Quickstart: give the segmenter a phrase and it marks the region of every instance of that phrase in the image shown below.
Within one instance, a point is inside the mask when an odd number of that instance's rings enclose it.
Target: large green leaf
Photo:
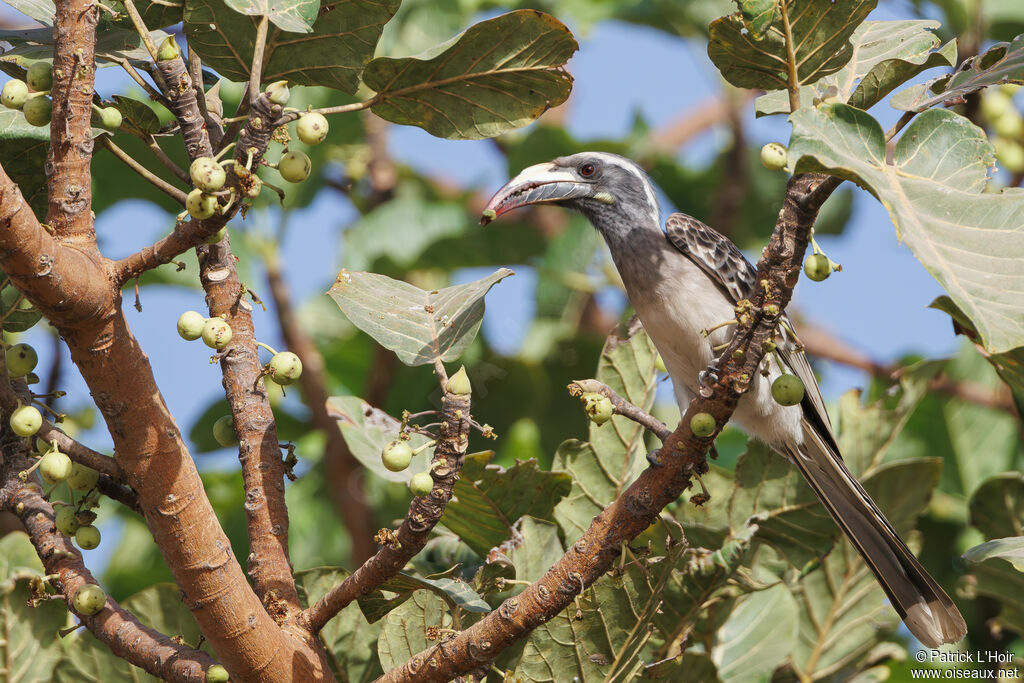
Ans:
[[[342,270],[335,283],[328,292],[352,323],[371,336],[383,346],[395,352],[403,363],[414,366],[432,363],[436,360],[449,361],[457,359],[468,347],[480,326],[484,311],[484,297],[493,285],[514,272],[504,268],[483,279],[428,292],[408,283],[377,274]]]
[[[974,563],[983,562],[990,559],[1002,559],[1010,562],[1018,572],[1024,572],[1024,535],[1005,538],[993,539],[973,547],[963,554],[963,558]]]
[[[401,572],[378,586],[374,591],[358,599],[359,607],[370,624],[376,622],[410,598],[418,590],[430,590],[442,598],[452,610],[457,608],[476,613],[485,613],[490,611],[490,607],[468,583],[445,576],[429,578],[418,577],[407,573]]]
[[[715,644],[711,653],[713,662],[717,668],[720,682],[727,683],[734,681],[750,682],[770,680],[772,671],[788,657],[796,644],[798,607],[793,595],[784,583],[779,583],[770,588],[748,594],[738,599],[728,618],[715,635]]]
[[[907,89],[892,97],[891,104],[894,108],[909,111],[921,111],[947,101],[955,103],[962,100],[965,96],[989,86],[1007,83],[1024,83],[1024,34],[1016,36],[1011,43],[998,43],[985,52],[966,61],[953,73]]]
[[[398,438],[400,422],[377,408],[373,408],[357,397],[345,396],[341,397],[330,397],[327,402],[328,413],[338,421],[338,426],[351,452],[364,467],[383,479],[394,482],[408,482],[414,474],[427,471],[433,450],[432,446],[426,449],[413,459],[412,464],[404,471],[394,472],[384,467],[381,458],[382,449],[391,441]],[[412,433],[408,442],[413,449],[419,448],[430,440],[426,435]]]
[[[16,183],[35,214],[41,220],[45,219],[48,207],[46,177],[44,170],[50,136],[49,126],[37,127],[29,125],[20,111],[0,109],[0,156],[3,160],[3,170]]]
[[[312,31],[320,6],[319,0],[225,0],[226,5],[237,12],[249,16],[266,16],[272,24],[283,31],[290,32],[307,33]]]
[[[511,536],[519,519],[525,515],[543,519],[550,518],[553,508],[571,489],[572,477],[565,473],[540,470],[536,460],[520,461],[508,469],[489,464],[494,452],[484,452],[467,456],[462,471],[453,488],[454,497],[446,507],[441,522],[479,555],[485,557],[490,549],[501,544]]]
[[[462,139],[488,138],[527,125],[548,109],[565,101],[571,89],[572,79],[562,68],[578,47],[570,31],[554,17],[534,10],[519,10],[479,23],[422,58],[378,58],[368,64],[363,74],[364,83],[376,92],[372,111],[383,118],[397,123],[418,126],[439,137]]]
[[[799,84],[809,84],[842,68],[854,54],[850,40],[855,30],[877,4],[877,0],[782,0],[786,3],[795,49],[796,73]],[[787,55],[781,12],[776,12],[764,37],[759,39],[748,29],[741,14],[737,13],[717,19],[712,23],[708,51],[709,57],[728,82],[737,87],[771,90],[788,88]]]
[[[321,0],[319,13],[311,33],[292,33],[274,27],[268,33],[262,77],[267,82],[284,78],[296,85],[321,85],[353,94],[358,87],[361,72],[371,58],[384,25],[395,12],[399,4],[398,0]],[[249,77],[257,30],[258,18],[240,16],[222,0],[187,0],[184,15],[185,32],[190,46],[194,48],[205,64],[229,80],[246,81]]]
[[[26,67],[36,61],[52,61],[54,45],[52,28],[36,28],[20,30],[0,30],[0,41],[11,42],[12,48],[4,52],[0,59]],[[150,57],[139,34],[132,28],[106,27],[97,32],[96,51],[97,66],[111,66],[121,59],[136,60],[148,60]],[[157,30],[148,34],[154,43],[159,45],[168,37],[167,33]]]
[[[987,351],[998,354],[1024,344],[1024,319],[1021,302],[1024,297],[1024,278],[1020,278],[1020,261],[1024,256],[1024,191],[1015,188],[999,193],[984,193],[994,155],[984,132],[965,118],[946,110],[930,110],[915,118],[896,144],[891,165],[886,163],[886,141],[880,125],[866,112],[841,104],[799,109],[791,118],[794,128],[789,152],[796,172],[819,171],[850,179],[872,192],[888,209],[900,237],[974,323]]]
[[[29,586],[30,579],[41,577],[43,568],[27,535],[19,530],[0,538],[0,630],[0,659],[3,663],[3,681],[11,683],[48,683],[53,680],[53,670],[64,658],[64,646],[56,631],[69,623],[69,611],[62,600],[43,600],[35,608],[28,605],[32,595]]]
[[[867,21],[857,27],[850,40],[853,47],[851,59],[841,70],[801,89],[801,106],[810,105],[813,98],[836,95],[852,106],[867,110],[901,84],[925,70],[938,66],[954,66],[957,56],[955,39],[939,48],[940,40],[932,31],[940,26],[939,22],[928,20],[910,20],[906,21]],[[759,97],[755,103],[755,112],[760,116],[790,112],[788,93],[784,90],[778,90]]]
[[[1008,472],[986,480],[971,497],[970,506],[971,522],[987,540],[1019,538],[1024,530],[1024,475],[1018,472]],[[971,557],[975,562],[971,567],[971,572],[977,580],[977,593],[992,598],[1001,605],[998,621],[1020,634],[1024,634],[1024,574],[1015,567],[1011,558],[991,554],[980,561]],[[971,551],[978,555],[983,552],[976,548]]]
[[[358,683],[367,683],[383,673],[377,655],[377,642],[381,628],[381,624],[370,624],[363,616],[357,604],[350,604],[324,626],[319,635],[327,652],[328,660],[338,679]],[[295,573],[296,585],[303,605],[308,606],[351,574],[345,569],[333,567],[318,567]]]
[[[552,469],[572,473],[574,486],[569,494],[556,505],[556,518],[564,533],[568,544],[575,542],[589,526],[594,517],[619,495],[646,465],[645,430],[636,423],[617,415],[601,426],[589,423],[589,441],[569,440],[562,444],[555,456]],[[622,397],[645,410],[652,407],[657,386],[657,372],[655,366],[656,349],[645,331],[638,327],[629,330],[618,330],[609,337],[602,352],[595,379],[607,384]]]
[[[446,602],[434,592],[427,590],[420,590],[412,594],[411,598],[384,617],[377,646],[378,654],[382,667],[386,671],[404,664],[414,655],[434,645],[441,634],[439,629],[453,629],[452,615],[448,611]]]

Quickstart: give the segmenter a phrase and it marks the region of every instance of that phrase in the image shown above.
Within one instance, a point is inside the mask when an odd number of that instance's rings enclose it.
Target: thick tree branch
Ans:
[[[325,373],[324,359],[296,319],[287,285],[282,274],[277,250],[269,250],[265,257],[267,280],[284,341],[288,348],[300,358],[303,368],[299,381],[305,401],[311,412],[313,425],[325,434],[326,440],[324,459],[333,502],[343,519],[352,540],[352,559],[359,565],[373,555],[373,514],[366,501],[361,484],[362,467],[349,450],[335,419],[330,416],[326,407],[328,395]]]
[[[22,482],[16,474],[29,466],[25,442],[5,429],[3,453],[3,485],[0,489],[0,508],[15,513],[24,525],[48,575],[57,575],[59,579],[50,582],[61,592],[70,610],[75,592],[83,585],[98,583],[84,565],[80,551],[55,528],[53,507],[42,496],[38,485]],[[136,617],[108,597],[105,608],[95,616],[79,616],[86,627],[116,655],[154,675],[168,681],[194,682],[204,680],[205,670],[217,662],[206,653],[175,642],[167,636],[141,624]]]
[[[582,538],[540,579],[469,628],[411,658],[407,663],[386,673],[380,681],[445,681],[487,665],[504,649],[562,611],[585,588],[602,576],[620,554],[621,546],[646,529],[664,506],[676,500],[691,484],[691,476],[708,471],[705,456],[715,437],[698,438],[688,429],[689,419],[698,412],[707,412],[715,417],[718,431],[724,426],[757,371],[766,349],[764,345],[772,336],[799,276],[801,262],[818,209],[841,181],[815,174],[791,177],[776,229],[758,265],[757,285],[750,322],[739,326],[729,346],[718,359],[719,379],[691,402],[677,428],[666,439],[659,456],[660,466],[647,468],[629,488],[598,515]]]
[[[433,490],[428,497],[414,497],[401,527],[391,538],[387,538],[388,530],[380,534],[386,538],[378,552],[341,583],[333,588],[316,603],[303,612],[299,619],[315,634],[332,618],[354,600],[371,592],[382,583],[399,572],[425,545],[431,531],[440,519],[452,495],[452,489],[461,469],[468,445],[471,399],[469,395],[455,395],[446,392],[442,398],[439,435],[432,462]]]

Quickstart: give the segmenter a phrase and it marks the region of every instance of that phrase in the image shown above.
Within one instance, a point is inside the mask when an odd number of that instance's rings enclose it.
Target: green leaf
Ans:
[[[121,112],[123,119],[121,129],[134,134],[143,135],[153,134],[159,131],[161,126],[158,116],[149,105],[137,99],[120,95],[113,95],[116,108]]]
[[[877,0],[788,0],[787,6],[795,49],[796,71],[799,84],[809,84],[842,68],[852,58],[853,50],[850,40],[855,30],[877,4]],[[772,90],[788,88],[787,56],[781,12],[775,14],[770,28],[760,40],[748,29],[740,13],[719,18],[710,25],[709,57],[728,82],[737,87]]]
[[[3,53],[2,59],[26,67],[36,61],[52,61],[54,47],[53,30],[48,27],[22,30],[0,30],[0,41],[10,42],[12,47]],[[134,29],[107,27],[97,33],[96,50],[97,66],[110,66],[120,59],[138,61],[151,59],[141,38]],[[157,30],[149,32],[150,37],[157,46],[168,37],[167,33]]]
[[[134,4],[142,17],[144,25],[149,28],[161,28],[170,27],[181,22],[185,5],[185,1],[177,0],[171,2],[167,0],[135,0]],[[121,0],[111,0],[110,6],[118,12],[119,16],[112,20],[112,24],[133,30],[133,25]],[[107,30],[103,25],[105,17],[101,19],[101,30]]]
[[[463,233],[470,222],[463,205],[456,202],[430,202],[410,197],[400,197],[383,204],[345,229],[344,238],[343,267],[352,270],[364,270],[373,268],[376,261],[385,256],[400,269],[407,269],[420,261],[421,254],[436,241]]]
[[[328,292],[352,323],[371,336],[383,346],[395,352],[403,363],[413,366],[433,363],[437,360],[450,361],[457,359],[469,346],[480,326],[484,311],[484,297],[493,285],[512,274],[511,270],[503,268],[482,280],[428,292],[405,282],[370,273],[342,270],[335,283]]]
[[[888,209],[900,237],[975,324],[987,352],[999,353],[1024,345],[1024,316],[1019,315],[1021,299],[1024,295],[1024,280],[1019,275],[1019,262],[1024,256],[1024,191],[1015,188],[999,193],[984,193],[994,155],[983,131],[965,118],[946,110],[930,110],[915,118],[896,144],[891,165],[886,163],[886,146],[881,126],[866,112],[841,104],[799,110],[790,117],[794,127],[789,153],[796,172],[819,171],[850,179],[873,193]]]
[[[351,452],[362,465],[386,481],[407,483],[415,473],[428,471],[433,448],[428,448],[415,457],[407,469],[400,472],[393,472],[384,467],[381,458],[383,448],[391,441],[398,438],[401,423],[381,410],[372,407],[356,396],[329,397],[327,404],[328,413],[337,420],[343,436]],[[430,440],[425,435],[412,433],[408,444],[415,450]]]
[[[726,621],[715,634],[715,644],[711,652],[712,661],[717,668],[720,680],[724,683],[735,681],[768,681],[774,668],[788,657],[795,646],[797,635],[797,603],[786,584],[778,583],[774,587],[744,595],[737,600]]]
[[[152,676],[112,653],[107,645],[99,641],[88,631],[78,630],[67,645],[76,655],[65,659],[55,673],[55,680],[61,683],[78,683],[82,681],[161,681],[156,677]],[[139,618],[142,623],[168,636],[181,638],[186,645],[195,646],[200,642],[201,632],[193,617],[182,601],[181,594],[176,585],[169,583],[157,583],[121,601],[122,606]],[[208,644],[203,649],[210,652]]]
[[[3,160],[3,169],[18,186],[37,218],[44,221],[48,208],[46,177],[44,170],[50,136],[49,126],[37,127],[29,125],[20,111],[0,109],[0,156]]]
[[[321,7],[319,0],[225,0],[225,4],[232,9],[241,14],[249,16],[266,16],[273,25],[284,31],[291,32],[308,33],[313,30],[313,24]]]
[[[420,58],[378,58],[368,64],[363,74],[364,83],[376,92],[372,112],[394,123],[420,126],[435,136],[453,139],[478,139],[491,137],[527,125],[548,109],[565,101],[571,89],[572,79],[562,68],[578,47],[570,31],[554,17],[534,10],[520,10],[478,23],[459,36]]]
[[[17,11],[22,13],[48,27],[52,27],[54,16],[56,11],[55,4],[52,0],[7,0],[7,4]]]
[[[368,683],[384,673],[380,665],[377,654],[377,642],[381,629],[381,624],[369,624],[356,604],[349,604],[326,624],[319,634],[327,653],[329,662],[338,679],[357,683]],[[318,567],[295,573],[296,584],[302,606],[307,607],[351,574],[347,570],[336,567]]]
[[[0,641],[0,659],[4,664],[3,680],[12,683],[48,683],[53,680],[53,671],[64,658],[64,646],[56,632],[70,622],[69,611],[62,600],[44,600],[35,608],[28,605],[32,596],[29,586],[29,578],[42,576],[42,567],[27,534],[15,530],[0,539],[0,627],[4,637]]]
[[[451,610],[458,608],[475,613],[488,613],[491,608],[468,583],[443,576],[436,578],[422,578],[403,572],[380,584],[372,593],[361,597],[358,601],[362,613],[370,623],[376,622],[410,598],[418,590],[430,590],[445,600]],[[392,596],[385,596],[385,592],[396,595]]]
[[[285,79],[295,85],[319,85],[354,94],[358,86],[361,72],[371,58],[384,25],[393,15],[399,4],[398,0],[321,0],[319,14],[311,33],[291,33],[275,28],[269,32],[265,50],[264,82]],[[241,18],[221,0],[188,0],[184,14],[184,27],[188,42],[202,58],[204,64],[229,80],[243,82],[249,78],[258,20],[254,18]]]
[[[377,647],[381,665],[385,671],[403,665],[414,655],[435,644],[440,636],[436,629],[452,628],[453,624],[451,615],[448,611],[446,602],[434,592],[425,589],[414,592],[411,598],[384,617]]]
[[[969,507],[971,524],[981,532],[986,540],[1016,536],[1024,526],[1024,474],[1017,472],[1007,472],[987,479],[971,496]]]
[[[589,422],[589,442],[570,440],[563,443],[556,454],[552,469],[571,473],[574,481],[572,491],[556,505],[556,517],[564,532],[567,544],[575,542],[589,526],[594,517],[622,492],[647,464],[643,428],[627,418],[616,416],[601,427]],[[645,410],[651,409],[657,387],[657,372],[654,363],[657,352],[646,332],[638,325],[627,330],[621,328],[608,337],[597,370],[596,379],[607,384],[622,397]],[[585,419],[581,408],[580,419]]]
[[[1011,563],[1017,571],[1024,572],[1024,537],[1016,536],[1006,538],[994,539],[973,547],[963,554],[963,558],[973,563],[979,563],[991,559],[1002,559]]]
[[[982,354],[985,358],[995,369],[997,373],[1010,389],[1017,407],[1020,414],[1024,415],[1024,347],[1019,347],[1003,353],[989,354]],[[953,319],[954,329],[958,334],[962,334],[978,345],[981,341],[974,325],[963,312],[949,297],[940,296],[931,303],[930,307],[946,312]]]
[[[809,106],[814,98],[836,95],[852,106],[867,110],[901,84],[925,70],[938,66],[953,66],[956,61],[956,40],[951,41],[939,48],[940,39],[931,31],[939,27],[939,22],[928,20],[904,21],[867,21],[857,27],[850,40],[853,47],[851,60],[838,72],[820,79],[812,85],[801,88],[801,106]],[[790,112],[788,94],[785,90],[777,90],[760,97],[755,102],[757,117]]]
[[[541,578],[562,556],[564,552],[563,546],[559,538],[559,527],[554,523],[526,516],[521,519],[520,530],[520,539],[517,539],[517,544],[509,550],[508,556],[516,570],[516,580],[521,581],[534,582]],[[522,592],[524,586],[515,586],[511,594]]]
[[[34,326],[42,317],[41,313],[31,305],[11,283],[9,279],[3,277],[0,281],[0,327],[3,331],[12,333],[23,332]]]
[[[947,101],[958,102],[967,95],[989,86],[1007,83],[1024,83],[1024,34],[1014,37],[1013,42],[996,44],[984,53],[967,60],[953,73],[907,89],[894,96],[890,103],[896,109],[919,112]]]
[[[484,452],[467,456],[461,473],[453,488],[454,496],[445,509],[441,522],[479,555],[486,556],[489,550],[501,544],[513,534],[516,523],[525,515],[543,519],[549,519],[556,503],[570,492],[573,477],[565,473],[540,470],[536,459],[518,463],[508,469],[488,464],[494,452]]]
[[[760,41],[765,35],[778,16],[779,0],[737,0],[737,4],[741,14],[744,24],[752,38],[756,41]]]

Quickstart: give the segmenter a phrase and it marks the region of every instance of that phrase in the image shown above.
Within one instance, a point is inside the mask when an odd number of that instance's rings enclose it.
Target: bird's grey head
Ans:
[[[634,162],[618,155],[600,152],[583,152],[526,168],[496,193],[485,208],[482,223],[487,223],[499,216],[521,206],[540,204],[554,204],[578,210],[583,213],[610,243],[630,240],[631,234],[638,230],[661,229],[659,206],[652,182],[643,170]]]

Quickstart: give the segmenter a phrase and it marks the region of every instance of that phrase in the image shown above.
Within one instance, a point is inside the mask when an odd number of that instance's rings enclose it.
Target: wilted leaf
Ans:
[[[939,49],[940,39],[931,31],[940,26],[939,22],[928,20],[904,21],[867,21],[857,27],[850,40],[853,47],[851,59],[841,70],[801,89],[801,106],[809,106],[813,98],[835,94],[850,105],[867,110],[901,84],[925,70],[938,66],[954,66],[957,56],[955,39]],[[757,117],[791,112],[786,90],[777,90],[760,97],[755,102]]]
[[[266,16],[272,24],[283,31],[305,33],[312,31],[320,6],[320,0],[225,0],[225,4],[232,9],[241,14],[249,16]]]
[[[373,592],[358,599],[358,604],[363,614],[370,623],[376,622],[410,598],[418,590],[430,590],[446,601],[451,609],[459,608],[473,613],[485,613],[490,611],[490,607],[468,583],[447,577],[423,578],[402,572],[378,586]],[[387,597],[384,592],[396,594]]]
[[[551,468],[571,473],[574,481],[572,491],[556,506],[556,517],[563,530],[568,544],[575,542],[589,526],[594,517],[610,502],[615,499],[647,464],[644,441],[645,429],[627,418],[617,415],[602,426],[589,423],[589,442],[569,440],[560,445]],[[657,351],[645,331],[638,325],[627,329],[619,328],[606,341],[597,370],[596,379],[607,384],[622,397],[647,411],[652,406],[657,386],[657,371],[654,364]]]
[[[747,594],[738,599],[727,620],[715,635],[715,645],[710,653],[722,682],[768,680],[773,669],[788,657],[796,644],[798,607],[793,595],[785,584],[780,583],[768,589]]]
[[[1000,378],[1005,382],[1010,389],[1020,414],[1024,415],[1024,347],[1019,347],[1003,353],[982,354],[988,362],[992,364]],[[981,340],[974,325],[963,312],[949,297],[940,296],[931,303],[930,307],[946,312],[953,320],[956,332],[965,336],[976,344],[980,344]]]
[[[377,643],[381,628],[380,624],[370,624],[363,616],[358,606],[350,603],[326,624],[319,634],[327,653],[328,659],[337,677],[353,683],[368,683],[383,674],[377,655]],[[303,606],[307,607],[351,574],[347,570],[336,567],[318,567],[295,573],[296,585]]]
[[[374,408],[358,397],[346,396],[342,397],[330,397],[327,402],[328,413],[337,420],[343,436],[351,452],[362,465],[388,482],[408,482],[414,474],[428,470],[433,447],[426,449],[413,459],[409,467],[402,472],[393,472],[384,467],[381,458],[383,448],[391,441],[398,438],[400,422],[379,409]],[[412,433],[408,444],[415,450],[430,440],[425,435]]]
[[[382,667],[386,671],[404,664],[414,655],[435,644],[441,635],[438,629],[452,629],[452,618],[448,611],[446,602],[432,591],[421,590],[415,592],[410,599],[386,615],[381,622],[382,626],[378,644],[378,653]]]
[[[518,463],[508,469],[488,464],[493,456],[493,451],[467,455],[461,474],[453,489],[454,496],[445,509],[441,522],[479,555],[485,557],[490,549],[502,543],[512,535],[515,524],[525,515],[543,519],[549,519],[556,503],[571,491],[572,477],[565,473],[540,470],[536,459]]]
[[[1024,572],[1024,537],[1016,536],[1013,537],[994,539],[973,547],[963,554],[963,558],[974,563],[979,563],[991,559],[1002,559],[1011,563],[1017,571]]]
[[[795,47],[796,73],[799,84],[808,84],[840,69],[849,61],[853,53],[850,39],[854,31],[876,5],[878,0],[788,0],[786,4]],[[742,15],[738,13],[719,18],[711,24],[708,54],[725,79],[735,87],[771,90],[788,88],[787,56],[781,12],[777,12],[763,38],[759,39],[746,27]]]
[[[274,28],[268,34],[262,80],[267,82],[284,79],[295,85],[321,85],[351,94],[356,91],[363,68],[371,58],[384,25],[393,15],[399,4],[398,0],[321,0],[312,33],[293,33]],[[249,77],[258,21],[254,18],[241,18],[221,0],[188,0],[184,14],[185,32],[190,46],[201,56],[203,63],[224,77],[234,81],[247,81]]]
[[[421,58],[378,58],[368,64],[363,74],[365,84],[377,92],[371,111],[392,122],[418,126],[439,137],[462,139],[488,138],[527,125],[548,109],[566,101],[573,79],[561,68],[579,47],[569,30],[554,17],[534,10],[519,10],[482,22]]]
[[[928,110],[910,124],[895,146],[892,166],[886,163],[885,139],[880,124],[864,112],[842,104],[799,110],[790,117],[794,127],[789,156],[797,172],[819,171],[847,178],[870,190],[888,208],[898,234],[976,326],[987,351],[997,353],[1024,345],[1024,315],[1020,315],[1024,284],[1018,264],[1024,256],[1024,192],[1014,187],[997,194],[984,192],[988,180],[987,169],[993,162],[992,148],[982,130],[963,117],[946,110]]]
[[[480,326],[484,311],[484,297],[493,285],[514,272],[504,268],[483,279],[428,292],[408,283],[373,273],[342,271],[328,293],[353,324],[371,336],[383,346],[395,352],[403,363],[414,366],[432,363],[436,360],[451,361],[459,357],[470,344]]]
[[[995,44],[984,53],[963,62],[956,72],[904,90],[892,98],[890,104],[897,109],[919,112],[947,101],[957,102],[967,95],[989,86],[1007,83],[1024,83],[1024,33],[1014,38],[1012,42]]]

